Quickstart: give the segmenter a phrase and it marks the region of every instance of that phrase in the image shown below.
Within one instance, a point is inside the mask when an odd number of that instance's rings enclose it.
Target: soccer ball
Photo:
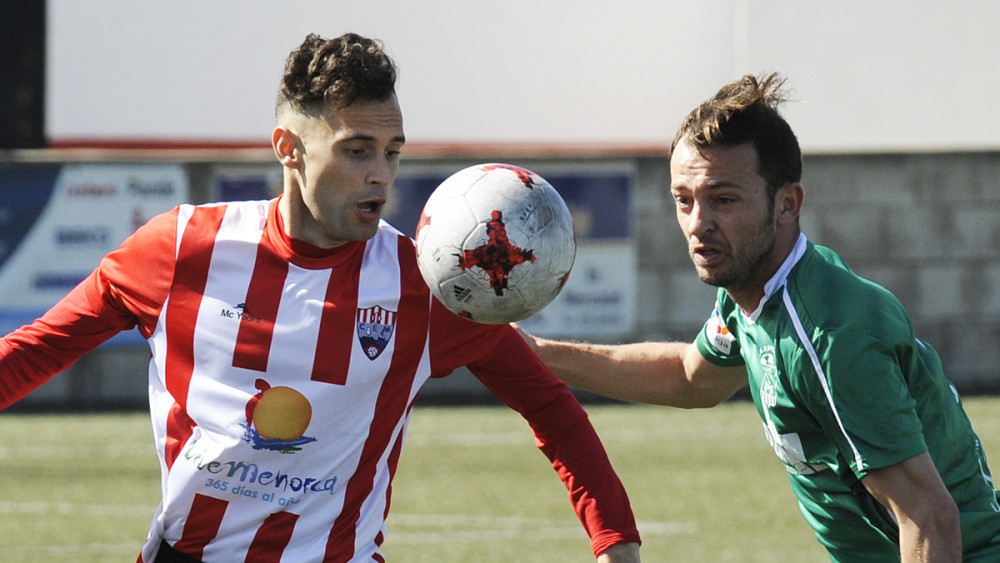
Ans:
[[[576,249],[572,220],[568,207],[553,187],[541,177],[530,171],[513,165],[493,163],[475,165],[456,172],[439,185],[427,200],[418,225],[416,237],[417,260],[421,274],[435,296],[452,312],[480,323],[502,324],[526,318],[539,311],[556,298],[567,280],[575,259]]]

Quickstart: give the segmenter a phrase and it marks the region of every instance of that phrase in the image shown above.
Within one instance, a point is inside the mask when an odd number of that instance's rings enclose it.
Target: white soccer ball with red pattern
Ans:
[[[455,173],[439,185],[427,200],[417,229],[416,242],[418,264],[423,277],[433,293],[449,310],[474,321],[489,324],[502,324],[527,318],[539,311],[556,298],[567,280],[575,260],[576,248],[572,219],[568,207],[555,189],[544,179],[531,171],[507,164],[494,163],[471,166]]]

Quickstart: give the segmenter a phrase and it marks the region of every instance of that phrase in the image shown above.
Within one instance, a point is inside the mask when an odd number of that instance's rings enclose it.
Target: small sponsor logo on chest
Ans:
[[[232,319],[236,319],[242,322],[248,322],[258,324],[261,322],[261,318],[252,313],[245,303],[240,303],[231,309],[227,308],[223,308],[221,314],[222,317]]]

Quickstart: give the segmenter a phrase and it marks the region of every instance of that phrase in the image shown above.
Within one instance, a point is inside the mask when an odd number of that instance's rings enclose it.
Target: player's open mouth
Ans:
[[[380,199],[361,201],[357,204],[357,208],[360,219],[364,222],[375,222],[380,220],[382,211],[386,200]]]
[[[717,249],[705,246],[696,246],[692,252],[692,257],[698,262],[707,265],[709,265],[719,260],[724,255],[721,251]]]

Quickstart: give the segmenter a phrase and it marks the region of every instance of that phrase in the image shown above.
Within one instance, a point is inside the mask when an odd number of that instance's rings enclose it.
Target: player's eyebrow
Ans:
[[[374,142],[379,141],[377,137],[373,135],[358,133],[338,140],[337,142],[348,142],[357,141]],[[397,144],[405,144],[406,140],[404,135],[399,135],[390,139],[390,143]]]
[[[734,189],[742,191],[746,191],[748,187],[736,182],[723,180],[719,181],[709,182],[705,189],[712,191],[716,191],[724,189]],[[672,184],[669,188],[671,192],[680,191],[693,191],[685,184]]]
[[[712,191],[724,189],[735,189],[741,191],[747,191],[748,188],[742,184],[735,182],[722,180],[724,181],[713,182],[709,183],[707,187],[708,190]]]

